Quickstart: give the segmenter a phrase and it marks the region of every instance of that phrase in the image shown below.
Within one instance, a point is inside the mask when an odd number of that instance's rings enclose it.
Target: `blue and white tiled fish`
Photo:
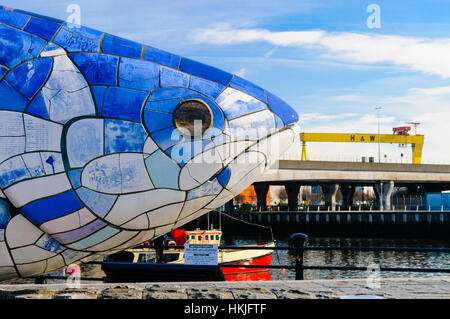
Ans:
[[[298,117],[291,107],[271,93],[237,76],[186,58],[81,26],[27,12],[0,7],[0,280],[43,274],[128,248],[166,233],[226,203],[246,188],[291,145],[298,130]]]

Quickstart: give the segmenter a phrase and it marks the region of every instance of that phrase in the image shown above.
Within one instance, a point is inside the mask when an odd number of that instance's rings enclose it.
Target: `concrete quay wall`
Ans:
[[[0,285],[0,299],[242,299],[327,299],[356,298],[366,298],[370,296],[387,299],[450,299],[450,277],[433,277],[431,278],[381,278],[377,287],[369,288],[365,279],[323,280],[251,282],[199,282],[165,283],[88,284],[83,284],[77,288],[70,288],[64,284],[34,285]]]

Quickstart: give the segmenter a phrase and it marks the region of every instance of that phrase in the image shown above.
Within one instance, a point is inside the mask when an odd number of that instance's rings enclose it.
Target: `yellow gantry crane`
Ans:
[[[411,144],[412,148],[412,164],[421,164],[422,152],[424,141],[424,135],[408,135],[403,132],[396,134],[364,134],[342,133],[300,133],[300,139],[302,142],[302,155],[301,160],[307,160],[306,147],[306,142],[337,142],[360,143],[388,143]]]

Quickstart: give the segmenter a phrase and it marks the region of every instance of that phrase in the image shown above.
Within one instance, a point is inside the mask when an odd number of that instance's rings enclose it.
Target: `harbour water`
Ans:
[[[450,253],[428,252],[384,252],[358,251],[304,251],[304,265],[326,266],[350,266],[367,267],[371,266],[388,267],[440,268],[450,268]],[[307,246],[346,246],[401,247],[444,248],[450,247],[450,240],[428,239],[397,239],[325,237],[308,238]],[[308,270],[304,270],[304,280],[310,280],[356,278],[363,279],[368,278],[369,274],[367,271]],[[238,237],[224,234],[222,241],[224,245],[252,244],[270,240],[270,236],[264,234],[260,236],[252,235]],[[380,278],[421,278],[443,276],[448,277],[448,273],[397,272],[383,272],[378,273]],[[293,252],[283,250],[274,252],[271,265],[295,265],[295,257]],[[295,280],[295,270],[271,269],[265,279],[278,280]],[[99,265],[81,265],[81,277],[101,278],[105,275]],[[28,284],[33,283],[34,279],[20,279],[7,281],[1,284]],[[276,246],[289,246],[289,237],[276,237]]]
[[[422,252],[401,252],[395,251],[389,252],[358,251],[305,251],[304,258],[304,266],[337,266],[380,267],[437,268],[450,268],[450,253]],[[382,247],[410,247],[433,248],[450,248],[450,240],[426,239],[388,239],[372,238],[316,237],[308,239],[308,246],[349,246]],[[308,270],[304,270],[304,280],[359,278],[367,278],[369,274],[367,271]],[[448,277],[448,273],[397,272],[383,272],[379,273],[380,278],[420,278],[442,276]],[[293,252],[285,251],[274,252],[272,265],[295,265],[295,259]],[[227,245],[252,243],[267,240],[267,236],[260,237],[256,236],[241,237],[238,239],[224,236],[224,241]],[[269,271],[272,280],[295,280],[295,272],[291,270],[282,270],[274,269]],[[278,246],[289,246],[289,237],[275,238]]]

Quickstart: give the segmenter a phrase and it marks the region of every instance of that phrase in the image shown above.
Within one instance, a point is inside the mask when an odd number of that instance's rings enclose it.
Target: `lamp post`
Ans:
[[[382,109],[381,105],[380,107],[376,107],[377,112],[378,128],[378,157],[379,163],[381,163],[381,159],[380,144],[380,110]]]

